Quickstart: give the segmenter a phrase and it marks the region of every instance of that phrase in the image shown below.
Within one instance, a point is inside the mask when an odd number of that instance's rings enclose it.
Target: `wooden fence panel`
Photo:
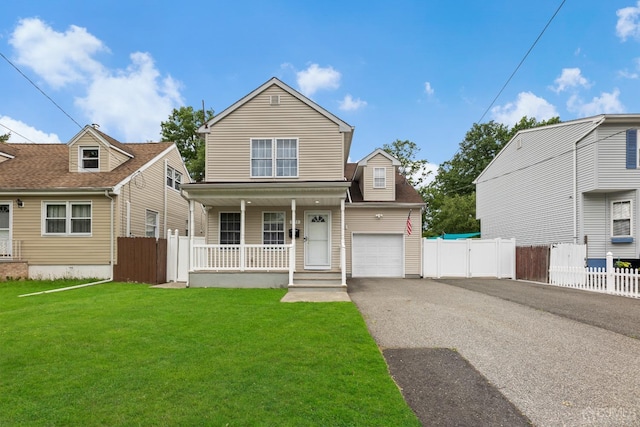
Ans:
[[[548,283],[550,252],[550,246],[520,246],[516,248],[516,277],[517,279],[534,281]]]
[[[166,282],[167,244],[166,239],[157,239],[149,237],[120,237],[117,239],[118,251],[117,263],[114,267],[114,281],[137,282],[153,284],[157,284]]]

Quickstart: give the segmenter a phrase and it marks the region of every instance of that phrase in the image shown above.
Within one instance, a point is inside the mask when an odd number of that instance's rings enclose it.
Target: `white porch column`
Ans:
[[[345,233],[345,200],[341,198],[341,248],[340,255],[341,273],[341,277],[342,285],[346,287],[346,256]]]
[[[240,238],[240,254],[239,252],[240,271],[245,271],[245,214],[246,204],[245,200],[241,200],[241,215]]]
[[[291,246],[289,260],[289,286],[293,286],[293,279],[295,267],[296,259],[296,236],[295,232],[296,228],[296,200],[292,198],[291,203],[291,230],[292,228]]]
[[[188,240],[189,238],[188,249],[188,267],[187,280],[186,287],[189,287],[189,273],[194,270],[193,263],[194,256],[193,239],[195,227],[194,222],[194,210],[195,204],[193,200],[189,200],[189,233]],[[178,230],[176,230],[176,234],[178,235]],[[176,278],[177,276],[177,269],[176,271]]]

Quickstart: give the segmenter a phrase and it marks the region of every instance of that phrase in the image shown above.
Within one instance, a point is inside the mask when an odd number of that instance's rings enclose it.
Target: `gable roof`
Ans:
[[[401,164],[399,160],[390,154],[383,150],[379,148],[365,157],[358,162],[358,166],[366,166],[369,160],[377,155],[381,155],[385,157],[391,161],[393,166],[400,166]]]
[[[99,190],[113,188],[154,159],[170,149],[175,149],[175,143],[118,143],[132,158],[109,172],[69,172],[69,163],[68,146],[64,144],[43,144],[5,143],[0,147],[2,151],[10,151],[13,158],[0,163],[0,171],[1,193],[8,193],[20,191],[54,191]]]
[[[204,133],[208,133],[210,127],[230,114],[272,86],[277,86],[338,125],[341,132],[352,133],[355,128],[348,124],[313,101],[292,88],[277,78],[274,77],[269,80],[236,102],[211,119],[204,125],[199,128],[197,132]]]
[[[129,157],[133,157],[133,154],[127,150],[126,145],[116,140],[93,126],[86,125],[83,129],[74,136],[67,144],[67,145],[71,146],[76,142],[83,136],[88,133],[90,133],[96,138],[100,141],[106,146],[122,153]]]
[[[368,203],[387,204],[392,205],[393,203],[416,204],[425,205],[424,201],[418,192],[407,180],[403,175],[396,170],[395,173],[395,182],[396,200],[392,202],[369,202],[365,201],[356,178],[355,173],[358,168],[359,163],[347,163],[345,167],[345,176],[346,180],[350,181],[351,185],[349,189],[352,203]]]

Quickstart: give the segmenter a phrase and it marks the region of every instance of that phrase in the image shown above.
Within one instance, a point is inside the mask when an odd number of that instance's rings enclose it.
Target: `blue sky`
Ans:
[[[212,108],[218,113],[275,75],[356,128],[351,154],[353,162],[394,139],[415,141],[421,149],[419,156],[436,165],[451,158],[471,126],[479,120],[560,5],[562,0],[521,1],[505,0],[483,1],[347,1],[259,0],[220,1],[24,1],[4,3],[0,17],[0,51],[14,66],[0,56],[0,134],[13,130],[10,142],[68,142],[85,124],[98,123],[103,131],[123,142],[157,141],[160,137],[160,122],[167,119],[172,109],[184,105]],[[520,68],[482,121],[493,120],[511,125],[525,114],[542,120],[558,115],[564,121],[604,113],[640,113],[640,0],[567,0]],[[64,113],[17,71],[15,66],[63,109]]]

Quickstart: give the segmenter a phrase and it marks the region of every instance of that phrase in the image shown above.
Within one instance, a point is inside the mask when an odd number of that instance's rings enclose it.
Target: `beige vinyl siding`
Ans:
[[[2,155],[0,155],[0,163],[1,163],[7,160],[9,160],[11,159]]]
[[[346,211],[346,241],[347,275],[352,274],[352,245],[353,233],[392,234],[400,234],[404,235],[405,276],[419,276],[421,272],[421,217],[419,209],[414,209],[411,216],[413,233],[407,236],[406,229],[406,223],[409,212],[409,208],[361,208],[349,207]],[[375,218],[378,213],[383,215],[381,219]]]
[[[118,220],[117,228],[119,236],[126,236],[127,216],[127,202],[130,202],[130,232],[132,236],[142,237],[146,235],[146,210],[158,212],[159,237],[165,238],[167,229],[178,230],[180,235],[186,235],[187,221],[189,217],[189,209],[188,202],[181,196],[179,191],[166,186],[166,176],[165,159],[167,159],[170,167],[182,173],[184,183],[188,181],[188,174],[184,168],[177,149],[171,151],[164,157],[157,160],[154,164],[138,173],[126,184],[122,188],[118,203]],[[203,235],[203,215],[201,205],[196,204],[196,209],[194,213],[195,235]],[[166,199],[166,230],[165,226],[165,197]]]
[[[81,166],[80,152],[83,147],[99,147],[99,164],[100,172],[110,171],[109,166],[109,151],[108,147],[90,133],[87,132],[71,145],[69,145],[69,157],[70,161],[69,166],[69,170],[73,172],[81,171],[82,167]]]
[[[33,265],[59,265],[63,264],[84,265],[108,265],[110,261],[110,212],[110,200],[102,194],[93,196],[45,197],[21,197],[24,203],[24,208],[13,207],[13,239],[22,241],[22,258]],[[92,202],[92,236],[42,236],[43,208],[43,202],[68,202],[71,201]]]
[[[361,186],[361,190],[365,201],[395,201],[395,184],[394,175],[395,169],[391,161],[391,160],[380,154],[378,154],[367,161],[367,165],[363,169],[363,177]],[[374,174],[375,168],[385,168],[386,177],[385,188],[375,188],[374,183]]]
[[[298,138],[298,178],[272,178],[277,181],[296,180],[343,180],[343,135],[339,130],[338,125],[278,87],[273,86],[246,103],[213,126],[210,133],[206,135],[207,152],[206,177],[207,181],[251,181],[250,138]],[[280,95],[280,104],[276,106],[269,105],[270,95]],[[270,179],[262,177],[256,179],[261,180]]]
[[[304,249],[305,217],[307,212],[330,212],[331,220],[331,271],[340,271],[340,244],[341,240],[340,229],[340,208],[315,208],[304,206],[298,206],[296,210],[296,221],[300,222],[294,227],[290,224],[292,216],[290,206],[269,207],[263,206],[250,206],[245,210],[245,244],[263,244],[262,225],[263,212],[285,212],[285,244],[292,244],[288,232],[290,228],[299,228],[299,237],[296,241],[296,271],[304,271],[305,254]],[[240,212],[240,206],[228,206],[226,207],[213,207],[208,210],[207,225],[207,244],[219,244],[219,224],[220,212]]]
[[[125,162],[130,159],[130,157],[117,150],[110,148],[109,151],[109,159],[108,170],[110,171],[116,168]]]

